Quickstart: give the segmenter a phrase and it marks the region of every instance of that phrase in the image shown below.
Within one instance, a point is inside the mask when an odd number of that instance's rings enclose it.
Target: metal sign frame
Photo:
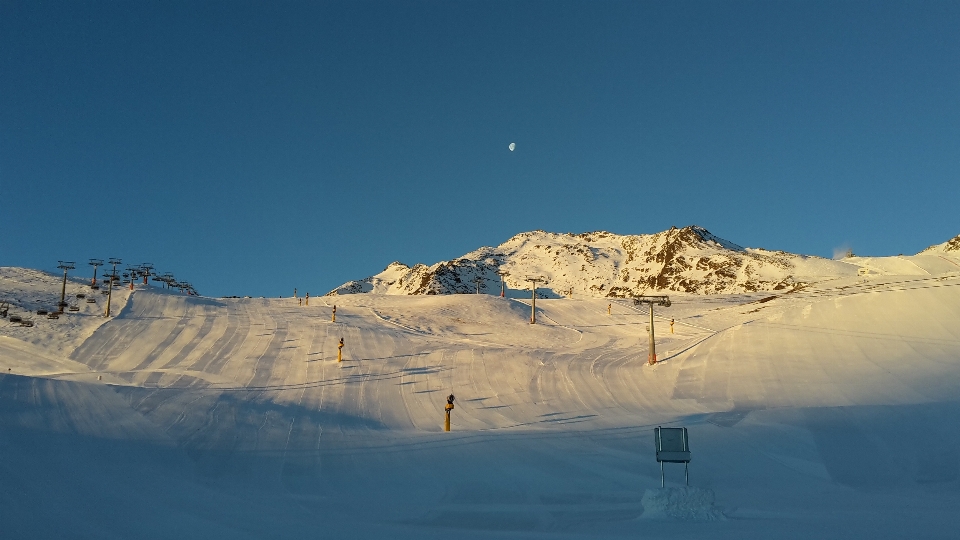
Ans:
[[[687,486],[689,486],[689,476],[688,465],[691,459],[691,455],[689,447],[689,440],[687,428],[663,428],[658,426],[655,430],[655,438],[656,458],[661,466],[661,487],[665,487],[664,472],[663,463],[683,463],[685,466],[685,481]]]

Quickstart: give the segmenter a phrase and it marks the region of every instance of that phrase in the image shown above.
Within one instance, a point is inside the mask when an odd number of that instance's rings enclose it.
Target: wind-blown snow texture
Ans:
[[[348,282],[327,294],[334,295],[361,293],[394,294],[453,294],[476,292],[476,278],[482,279],[481,290],[487,292],[500,291],[499,271],[507,272],[506,285],[514,289],[527,289],[527,276],[544,276],[547,284],[542,291],[548,296],[626,298],[650,292],[669,291],[704,294],[791,290],[828,278],[857,275],[858,266],[846,262],[760,249],[747,249],[713,235],[702,227],[690,226],[649,235],[619,235],[603,231],[579,234],[561,234],[538,231],[519,234],[495,248],[484,247],[451,261],[442,261],[431,266],[420,264],[410,267],[398,262],[392,263],[381,273],[362,280]]]

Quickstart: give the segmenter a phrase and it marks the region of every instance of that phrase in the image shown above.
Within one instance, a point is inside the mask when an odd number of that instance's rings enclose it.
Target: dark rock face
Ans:
[[[787,271],[790,265],[774,256],[751,253],[744,248],[715,236],[702,227],[691,226],[680,229],[675,228],[653,235],[649,240],[642,237],[629,237],[622,243],[627,255],[627,263],[638,259],[642,264],[637,269],[639,274],[632,287],[622,286],[611,289],[607,296],[626,297],[637,295],[649,290],[708,294],[713,293],[767,290],[779,290],[797,285],[790,275],[774,283],[750,277],[754,272],[750,265],[770,264]],[[748,279],[738,283],[738,277],[744,272]],[[703,254],[704,250],[717,253]]]

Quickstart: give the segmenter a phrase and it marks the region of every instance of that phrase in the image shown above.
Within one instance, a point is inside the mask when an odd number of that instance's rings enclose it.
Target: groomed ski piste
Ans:
[[[14,311],[35,320],[32,329],[0,320],[0,535],[4,538],[392,538],[799,538],[958,538],[960,513],[960,259],[937,254],[865,259],[876,273],[827,280],[790,292],[713,295],[671,294],[672,307],[655,307],[658,365],[647,365],[647,309],[622,299],[584,298],[536,300],[537,324],[530,325],[530,299],[487,295],[399,296],[364,294],[311,298],[307,307],[292,299],[190,297],[150,287],[114,291],[115,317],[102,318],[103,296],[51,321],[34,313],[59,301],[61,276],[20,268],[0,268],[0,299],[14,300]],[[666,464],[666,490],[662,490],[652,431],[657,427],[688,427],[692,457],[688,491],[682,465]],[[443,408],[448,394],[456,394],[450,432],[443,432]],[[90,288],[71,278],[67,296]],[[337,363],[337,343],[344,338],[343,362]]]

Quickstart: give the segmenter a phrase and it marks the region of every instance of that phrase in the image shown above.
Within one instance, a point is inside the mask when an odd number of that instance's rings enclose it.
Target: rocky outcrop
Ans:
[[[951,253],[956,255],[960,255],[960,235],[958,235],[944,243],[931,246],[920,253],[935,252]]]

